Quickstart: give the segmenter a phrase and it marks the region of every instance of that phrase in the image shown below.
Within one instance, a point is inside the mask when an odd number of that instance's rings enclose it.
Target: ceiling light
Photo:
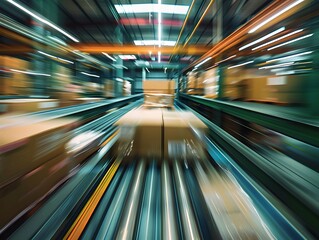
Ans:
[[[157,13],[159,10],[161,13],[170,14],[177,14],[186,15],[187,12],[189,8],[189,6],[182,5],[162,4],[161,3],[160,8],[158,4],[123,4],[119,5],[114,5],[116,9],[119,14],[136,13],[152,13],[150,12]]]
[[[255,61],[250,61],[240,64],[229,67],[227,68],[230,69],[235,68],[241,66],[247,65],[254,62]]]
[[[275,46],[268,49],[267,50],[269,51],[280,47],[294,42],[307,38],[313,36],[313,34],[310,34],[303,36],[289,41]]]
[[[159,41],[157,40],[134,40],[134,44],[138,46],[144,46],[142,45],[148,46],[155,45],[159,45]],[[176,41],[162,41],[161,40],[160,45],[165,46],[174,46],[176,43]]]
[[[239,52],[240,51],[258,43],[268,38],[269,38],[274,35],[285,30],[285,27],[282,27],[278,29],[277,30],[266,35],[250,43],[239,48]]]
[[[307,55],[313,53],[313,51],[307,51],[309,52],[305,52],[301,53],[288,56],[280,58],[273,59],[268,61],[265,62],[267,63],[276,61],[285,60],[283,59],[288,59],[299,56]]]
[[[100,78],[100,76],[88,73],[84,72],[81,72],[82,74],[93,77],[98,78]]]
[[[253,28],[247,33],[252,33],[254,32],[271,21],[279,16],[285,12],[289,10],[300,3],[304,1],[305,0],[298,0],[293,3],[289,5],[280,11],[270,17]]]
[[[288,71],[284,72],[280,72],[275,74],[278,75],[280,76],[281,75],[290,75],[295,74],[295,71]]]
[[[64,35],[71,39],[75,42],[79,42],[79,40],[74,37],[56,25],[50,22],[43,17],[34,13],[21,5],[12,0],[7,0],[7,1],[15,6],[26,13],[43,23],[49,26],[58,31]]]
[[[46,76],[52,76],[49,74],[39,73],[27,71],[23,71],[14,69],[9,69],[14,72],[27,74],[30,75]]]
[[[209,57],[207,58],[195,66],[195,68],[197,68],[211,59],[213,58],[211,57]]]
[[[265,46],[271,44],[287,37],[293,35],[302,31],[304,30],[302,29],[300,29],[285,35],[273,40],[263,44],[259,46],[252,49],[253,50],[255,50]]]
[[[294,64],[294,62],[288,62],[290,63],[286,63],[273,65],[262,67],[258,68],[261,69],[268,69],[275,68],[279,67],[290,66]]]
[[[149,69],[147,68],[145,68],[148,73],[150,73]]]
[[[124,68],[125,69],[129,69],[123,65],[117,64],[112,64],[115,68],[120,69]]]
[[[162,62],[161,61],[161,52],[158,52],[158,63]]]
[[[118,55],[120,59],[121,58],[123,60],[133,60],[137,59],[135,55]]]
[[[74,64],[74,62],[68,60],[58,57],[52,55],[41,51],[39,51],[37,52],[48,57],[58,60],[72,64]]]
[[[109,54],[102,52],[102,54],[103,54],[107,57],[113,61],[115,61],[117,60],[109,55]]]

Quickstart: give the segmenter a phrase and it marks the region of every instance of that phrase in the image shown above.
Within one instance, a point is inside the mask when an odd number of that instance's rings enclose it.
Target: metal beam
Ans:
[[[109,54],[149,54],[149,52],[157,53],[157,51],[161,51],[162,54],[175,54],[198,55],[202,55],[206,53],[211,48],[204,46],[196,45],[184,47],[180,46],[175,47],[167,46],[163,46],[159,48],[155,46],[147,46],[125,45],[121,45],[99,44],[72,44],[71,46],[80,51],[95,54],[93,53],[98,53],[105,52]]]

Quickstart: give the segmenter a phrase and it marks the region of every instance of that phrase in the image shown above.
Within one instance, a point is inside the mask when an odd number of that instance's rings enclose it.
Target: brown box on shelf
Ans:
[[[261,78],[247,79],[246,81],[246,85],[245,98],[248,100],[253,100],[260,101],[264,100],[267,95],[266,87],[267,85],[267,80],[266,76]]]
[[[78,121],[75,119],[58,119],[46,121],[41,121],[41,119],[35,118],[24,120],[18,117],[11,120],[16,122],[16,124],[7,124],[1,128],[0,145],[0,159],[1,163],[0,174],[0,186],[6,184],[28,172],[54,157],[64,153],[66,144],[70,137],[70,131]]]
[[[57,92],[53,94],[54,97],[61,100],[74,100],[74,99],[79,97],[78,93],[74,92],[65,92],[59,91],[61,92]]]
[[[19,113],[31,112],[47,110],[58,107],[58,101],[55,99],[9,99],[5,100],[0,100],[0,112],[21,112]]]
[[[304,88],[305,90],[305,84],[307,80],[306,76],[300,75],[288,75],[286,76],[276,76],[268,77],[267,81],[266,90],[268,92],[301,92]]]
[[[104,96],[110,98],[115,97],[115,81],[109,80],[105,80],[104,87]]]

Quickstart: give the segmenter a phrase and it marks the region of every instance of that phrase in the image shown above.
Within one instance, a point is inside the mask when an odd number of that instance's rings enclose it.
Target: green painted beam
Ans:
[[[180,100],[186,100],[195,102],[212,108],[231,115],[245,120],[251,122],[258,124],[267,128],[281,133],[309,144],[314,146],[319,147],[319,120],[317,123],[303,122],[296,117],[283,114],[276,112],[272,115],[269,114],[262,111],[262,107],[260,110],[252,109],[246,107],[242,107],[232,103],[219,101],[217,100],[206,99],[202,97],[191,96],[184,94],[180,94]],[[275,114],[279,114],[276,116]]]

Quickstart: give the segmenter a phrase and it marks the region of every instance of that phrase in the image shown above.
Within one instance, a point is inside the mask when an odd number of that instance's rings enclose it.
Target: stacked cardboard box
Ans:
[[[127,96],[131,95],[131,83],[129,81],[125,80],[123,84],[123,96]]]
[[[51,109],[55,108],[59,106],[59,103],[57,99],[8,99],[6,100],[0,100],[0,113],[10,113],[17,112],[22,113],[31,112],[42,111]]]
[[[175,86],[175,82],[174,81],[164,80],[145,80],[144,82],[143,80],[144,100],[144,106],[165,107],[173,107],[174,99]]]
[[[116,124],[116,125],[120,126],[120,138],[119,153],[126,153],[126,156],[133,157],[135,156],[140,157],[144,157],[161,159],[162,155],[162,114],[161,110],[136,110],[130,112],[122,117]]]
[[[223,82],[223,89],[222,96],[223,98],[231,100],[244,99],[246,98],[246,91],[245,93],[246,87],[247,71],[243,68],[237,67],[239,68],[229,69],[225,70]]]
[[[280,76],[268,77],[266,86],[265,90],[266,92],[265,101],[269,101],[277,103],[302,104],[305,102],[303,91],[306,85],[304,80],[307,79],[302,75],[289,75],[285,76]]]
[[[187,89],[186,93],[188,94],[195,95],[202,95],[204,92],[204,79],[203,74],[202,74],[195,72],[190,72],[187,78]]]
[[[168,159],[179,159],[182,157],[187,157],[192,158],[194,151],[197,152],[203,147],[199,140],[201,136],[208,129],[195,115],[190,112],[175,112],[162,110],[134,110],[123,116],[116,124],[116,125],[120,126],[120,143],[119,152],[131,157],[140,157],[150,159],[155,158],[159,160],[163,158]]]
[[[0,202],[1,206],[6,206],[1,213],[0,224],[1,228],[32,203],[38,200],[54,186],[65,177],[66,177],[72,165],[66,154],[65,147],[67,142],[71,136],[70,130],[77,124],[77,119],[60,119],[44,121],[38,118],[29,118],[28,120],[17,117],[13,118],[0,118],[1,126],[0,147],[0,160],[1,164],[0,173]]]
[[[108,98],[112,98],[115,97],[115,81],[107,79],[106,79],[104,83],[104,96]]]
[[[7,95],[25,95],[30,94],[31,90],[30,88],[31,86],[30,78],[27,74],[15,71],[15,70],[24,71],[29,71],[29,63],[23,60],[11,57],[6,56],[2,56],[0,59],[0,67],[1,71],[0,80],[0,94]]]
[[[203,73],[204,85],[204,96],[208,98],[217,98],[219,89],[218,82],[219,84],[219,78],[218,76],[215,68],[213,68]]]

